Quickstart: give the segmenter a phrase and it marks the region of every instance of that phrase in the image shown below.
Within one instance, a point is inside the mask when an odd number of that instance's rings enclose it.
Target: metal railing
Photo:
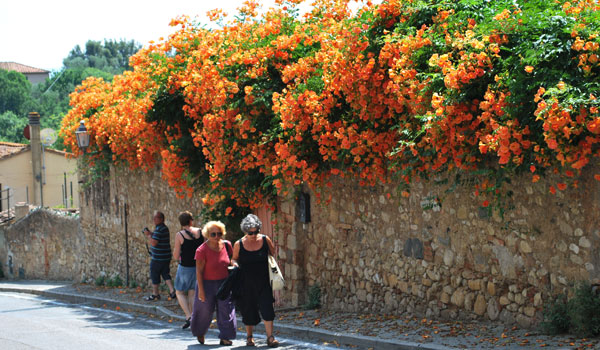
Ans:
[[[13,193],[11,188],[7,186],[4,190],[0,185],[0,223],[6,222],[14,218],[14,209],[11,209],[11,198],[13,197]]]

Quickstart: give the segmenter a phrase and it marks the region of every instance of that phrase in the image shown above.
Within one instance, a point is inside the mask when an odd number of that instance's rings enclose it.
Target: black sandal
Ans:
[[[186,329],[190,327],[191,323],[191,318],[190,318],[186,319],[186,320],[183,326],[182,325],[182,329]]]
[[[171,293],[169,295],[170,300],[171,299],[176,299],[176,293],[175,291]]]
[[[205,337],[203,336],[197,336],[197,339],[200,344],[204,344],[205,342]]]
[[[160,295],[155,295],[153,294],[145,298],[146,301],[156,301],[161,299]]]
[[[279,342],[276,340],[275,339],[273,335],[272,335],[267,338],[267,343],[268,347],[275,348],[279,346]]]
[[[250,347],[254,347],[255,345],[253,338],[252,334],[251,336],[250,334],[248,337],[247,335],[247,339],[246,346]]]

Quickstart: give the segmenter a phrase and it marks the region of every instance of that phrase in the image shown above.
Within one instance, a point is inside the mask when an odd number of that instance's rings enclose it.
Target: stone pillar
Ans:
[[[41,153],[42,153],[40,137],[40,115],[36,112],[29,112],[30,142],[32,162],[33,178],[33,205],[43,206],[43,194],[42,171],[42,162]]]
[[[17,202],[15,206],[15,219],[18,220],[26,216],[29,212],[29,204],[22,202]]]

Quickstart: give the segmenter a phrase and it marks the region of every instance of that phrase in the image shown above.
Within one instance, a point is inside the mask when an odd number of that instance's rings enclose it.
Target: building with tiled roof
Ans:
[[[0,197],[0,208],[12,207],[18,202],[33,203],[33,187],[35,182],[33,176],[31,147],[27,144],[0,142],[0,191],[5,190]],[[78,207],[79,203],[76,159],[69,157],[69,153],[45,147],[42,153],[43,204],[48,207],[63,206],[66,202],[66,207]],[[10,187],[10,200],[7,199],[6,189]]]
[[[16,143],[4,142],[0,142],[0,159],[14,155],[24,151],[27,149],[28,145]]]
[[[44,81],[48,78],[50,72],[46,70],[25,65],[14,62],[0,62],[0,69],[11,71],[15,71],[24,74],[32,84],[36,84]]]

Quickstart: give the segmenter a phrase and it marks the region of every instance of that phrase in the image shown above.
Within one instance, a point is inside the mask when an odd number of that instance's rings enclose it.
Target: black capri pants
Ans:
[[[151,260],[150,265],[150,276],[153,284],[160,284],[160,279],[162,275],[163,280],[168,281],[166,280],[171,280],[170,269],[170,261],[161,261]]]
[[[239,301],[237,307],[241,314],[243,323],[249,326],[254,326],[261,322],[261,316],[264,321],[273,321],[275,317],[275,314],[273,305],[274,301],[272,289],[270,285],[269,285],[259,289],[255,288],[250,288],[245,290],[243,296]]]

